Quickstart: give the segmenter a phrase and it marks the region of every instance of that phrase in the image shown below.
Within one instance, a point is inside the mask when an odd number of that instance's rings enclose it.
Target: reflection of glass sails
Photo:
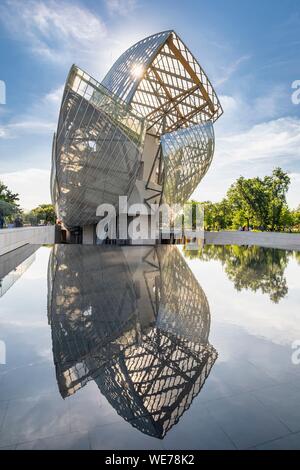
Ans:
[[[100,83],[76,66],[71,67],[64,91],[57,130],[53,142],[52,174],[51,178],[52,198],[59,216],[68,228],[97,224],[96,207],[103,203],[117,204],[119,195],[129,196],[131,203],[157,203],[163,200],[169,204],[186,202],[207,171],[213,158],[214,146],[213,124],[223,112],[215,92],[206,74],[196,59],[174,31],[164,31],[144,39],[131,47],[121,55]]]
[[[64,398],[74,393],[90,380],[94,380],[102,393],[121,416],[143,432],[161,439],[191,404],[194,398],[200,391],[217,357],[215,349],[209,344],[210,312],[206,297],[176,246],[142,247],[87,247],[60,245],[54,246],[49,265],[49,322],[52,328],[53,352],[59,389]]]
[[[5,254],[1,256],[0,271],[0,297],[2,297],[12,286],[26,271],[31,265],[35,259],[35,252],[38,247],[34,245],[29,245],[29,244],[18,248]]]

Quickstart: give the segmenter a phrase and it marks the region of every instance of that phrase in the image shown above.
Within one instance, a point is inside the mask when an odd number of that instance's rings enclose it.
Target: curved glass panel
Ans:
[[[138,117],[122,102],[112,97],[107,90],[84,72],[73,66],[70,73],[63,99],[55,144],[55,160],[53,166],[59,191],[54,194],[54,200],[58,206],[60,216],[68,227],[97,223],[96,209],[99,204],[104,203],[117,204],[118,196],[129,194],[135,182],[139,166],[145,132],[144,120]]]
[[[123,53],[113,65],[101,83],[114,94],[115,94],[129,103],[135,91],[137,85],[140,81],[141,77],[136,67],[137,65],[146,68],[157,51],[171,33],[171,31],[167,31],[147,37],[132,46]]]
[[[169,204],[182,203],[186,202],[196,188],[207,171],[213,158],[214,146],[214,135],[212,122],[189,127],[185,129],[181,129],[175,132],[163,135],[161,139],[164,168],[164,182],[163,197],[165,202]]]
[[[152,133],[158,135],[191,125],[211,120],[216,121],[223,111],[216,94],[206,74],[195,58],[174,31],[166,31],[144,39],[128,49],[114,64],[102,82],[111,91],[131,104],[133,109],[146,118]]]

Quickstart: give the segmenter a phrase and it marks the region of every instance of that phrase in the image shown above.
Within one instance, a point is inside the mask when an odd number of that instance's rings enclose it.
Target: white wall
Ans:
[[[300,250],[300,234],[290,233],[258,232],[227,231],[222,231],[218,232],[205,232],[205,244],[228,245],[257,245],[265,247],[270,247],[295,250]]]
[[[6,253],[26,244],[50,244],[54,243],[55,239],[55,226],[44,226],[40,227],[26,227],[7,229],[0,229],[0,255]]]

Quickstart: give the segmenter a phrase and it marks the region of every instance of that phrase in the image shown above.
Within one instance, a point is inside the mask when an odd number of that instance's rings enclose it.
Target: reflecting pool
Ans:
[[[255,247],[205,246],[197,251],[189,251],[180,246],[134,247],[63,245],[44,247],[26,246],[0,257],[0,449],[11,449],[287,449],[300,448],[300,253]]]

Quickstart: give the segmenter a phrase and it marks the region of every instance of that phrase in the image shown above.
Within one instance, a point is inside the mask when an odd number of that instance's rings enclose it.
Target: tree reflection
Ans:
[[[299,265],[300,263],[300,251],[295,251],[294,254],[295,258]]]
[[[236,290],[249,289],[255,292],[260,291],[264,294],[268,294],[272,302],[277,303],[287,295],[288,291],[287,281],[284,274],[290,257],[292,253],[284,250],[254,246],[229,246],[205,245],[203,249],[194,251],[184,250],[186,256],[192,259],[198,258],[204,261],[217,260],[221,262],[229,279],[233,282]]]

